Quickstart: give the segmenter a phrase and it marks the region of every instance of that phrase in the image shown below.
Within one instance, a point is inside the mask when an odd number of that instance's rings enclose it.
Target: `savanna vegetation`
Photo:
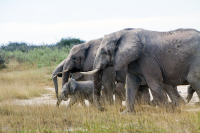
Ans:
[[[70,109],[63,105],[58,108],[53,104],[44,104],[24,105],[12,104],[17,99],[31,99],[35,97],[39,97],[43,94],[53,93],[52,99],[56,99],[54,92],[44,89],[47,87],[53,87],[53,83],[51,77],[51,75],[54,69],[63,59],[67,57],[71,47],[77,43],[70,43],[66,45],[61,44],[66,39],[64,39],[54,45],[40,46],[36,46],[18,43],[13,43],[11,44],[17,47],[15,49],[9,48],[11,45],[2,46],[0,52],[0,65],[1,63],[0,75],[0,132],[40,132],[44,133],[49,132],[92,132],[96,133],[103,132],[101,133],[110,132],[114,133],[123,132],[131,133],[134,132],[169,132],[173,133],[184,132],[200,132],[200,111],[185,111],[188,109],[195,109],[200,107],[195,106],[191,107],[187,106],[178,109],[173,112],[167,112],[163,109],[148,106],[136,107],[136,114],[130,114],[124,115],[119,112],[120,107],[106,107],[107,111],[101,112],[94,108],[90,107],[74,106]],[[59,90],[61,90],[61,79],[59,79]],[[67,38],[68,42],[71,39]]]

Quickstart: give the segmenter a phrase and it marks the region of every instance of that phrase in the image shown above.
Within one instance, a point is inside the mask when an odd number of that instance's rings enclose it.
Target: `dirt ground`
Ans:
[[[38,97],[26,100],[20,100],[8,101],[16,105],[37,105],[50,104],[54,104],[56,107],[56,103],[57,101],[54,95],[55,95],[54,91],[55,92],[54,88],[47,87],[46,89],[50,90],[52,92],[48,94],[42,94],[42,96],[40,97]],[[187,85],[183,86],[178,86],[178,91],[184,99],[186,102],[185,98],[186,100],[187,92]],[[192,99],[191,99],[190,103],[187,104],[187,106],[192,106],[196,103],[194,102],[199,102],[198,96],[197,96],[196,92],[195,92]],[[68,101],[64,101],[59,105],[62,106],[66,106],[69,102],[70,99],[66,100]],[[200,109],[192,109],[190,110],[186,110],[189,111],[199,111]],[[89,102],[86,100],[85,99],[86,105],[89,105]],[[123,101],[123,105],[125,105],[125,101]],[[151,94],[151,100],[153,99]]]

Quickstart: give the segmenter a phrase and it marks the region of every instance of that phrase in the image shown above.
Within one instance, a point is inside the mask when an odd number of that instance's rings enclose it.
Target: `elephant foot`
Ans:
[[[200,106],[200,103],[198,102],[193,103],[198,106]]]
[[[122,112],[120,113],[123,114],[135,114],[135,111],[134,110],[126,109]]]
[[[62,100],[58,99],[56,105],[58,108]]]

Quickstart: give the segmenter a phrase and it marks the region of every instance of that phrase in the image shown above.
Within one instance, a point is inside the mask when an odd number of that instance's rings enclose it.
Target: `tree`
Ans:
[[[86,42],[83,40],[77,39],[79,38],[73,38],[69,37],[67,38],[63,38],[60,40],[61,41],[56,44],[59,46],[66,46],[75,45]]]

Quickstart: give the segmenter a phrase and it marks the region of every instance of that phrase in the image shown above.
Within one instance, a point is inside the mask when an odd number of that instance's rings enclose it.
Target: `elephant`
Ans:
[[[68,99],[68,96],[71,96],[70,103],[69,101],[68,107],[70,107],[76,103],[76,102],[80,102],[82,105],[86,106],[85,104],[85,100],[88,100],[91,105],[93,104],[93,81],[77,81],[73,78],[69,78],[71,79],[66,83],[65,83],[63,87],[60,95],[60,99],[57,102],[58,107],[63,99],[64,100]]]
[[[66,59],[63,60],[55,69],[52,74],[52,77],[55,89],[57,99],[59,100],[58,92],[58,88],[57,77],[62,77],[62,86],[66,83],[68,82],[69,77],[70,73],[73,73],[83,71],[87,71],[92,70],[93,66],[93,62],[96,54],[96,52],[101,42],[102,38],[98,38],[100,39],[93,40],[77,45],[73,46],[69,54]],[[115,85],[115,72],[113,67],[108,67],[103,74],[102,79],[103,79],[102,84],[103,87],[104,85],[104,89],[102,91],[103,98],[105,98],[106,103],[112,105],[113,103],[113,92]],[[89,77],[82,76],[81,80],[92,80],[93,76],[89,76]]]
[[[173,31],[165,32],[152,31],[139,28],[137,29],[124,29],[104,36],[104,37],[98,50],[97,51],[93,66],[93,70],[82,74],[93,74],[94,84],[94,104],[99,110],[103,110],[99,103],[100,90],[99,86],[99,82],[101,79],[101,75],[104,69],[108,67],[113,66],[115,70],[120,70],[127,66],[126,81],[126,108],[123,113],[128,113],[135,112],[134,107],[134,103],[137,92],[140,85],[143,84],[148,85],[152,93],[155,100],[159,106],[163,108],[168,106],[164,99],[163,92],[163,84],[171,85],[173,87],[180,85],[185,85],[190,84],[192,88],[196,91],[199,97],[200,97],[200,40],[200,32],[194,29],[178,29]]]

